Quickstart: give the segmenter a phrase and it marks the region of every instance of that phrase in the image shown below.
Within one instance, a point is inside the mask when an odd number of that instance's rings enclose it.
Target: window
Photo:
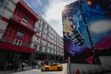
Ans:
[[[25,15],[24,17],[23,15],[23,19],[27,22],[29,18]]]
[[[20,40],[15,39],[14,43],[12,44],[19,46],[23,45],[22,44],[22,41]]]
[[[4,30],[2,29],[0,29],[0,33],[3,34],[4,32]]]
[[[57,66],[57,64],[53,64],[50,66]]]
[[[19,38],[23,38],[24,37],[24,33],[20,32],[17,32],[17,33],[16,37]]]
[[[7,6],[9,2],[7,1],[9,0],[0,0],[0,8],[1,8],[5,9]]]
[[[5,0],[0,0],[0,6],[2,6],[2,5],[4,1]]]
[[[36,50],[38,46],[34,44],[34,48],[36,48]]]
[[[51,49],[49,49],[50,54],[51,53]]]
[[[42,52],[45,52],[45,47],[43,45],[42,50]]]
[[[22,19],[21,23],[25,24],[28,23],[29,17],[25,15],[24,15]]]
[[[47,48],[46,50],[45,48],[45,52],[48,52]]]
[[[40,38],[36,37],[37,40],[40,40],[38,39]]]
[[[39,50],[40,51],[42,51],[42,47],[40,45]]]

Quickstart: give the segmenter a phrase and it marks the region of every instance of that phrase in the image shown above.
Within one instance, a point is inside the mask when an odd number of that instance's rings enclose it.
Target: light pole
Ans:
[[[68,69],[68,74],[71,74],[71,61],[69,56],[68,58],[68,65],[67,63]]]

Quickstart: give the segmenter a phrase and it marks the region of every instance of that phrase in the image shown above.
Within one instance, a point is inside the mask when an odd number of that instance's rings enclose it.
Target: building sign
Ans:
[[[80,62],[78,63],[86,62],[85,59],[87,55],[83,56],[85,58],[80,57],[78,58],[79,55],[84,54],[82,53],[88,51],[93,50],[90,48],[94,47],[94,49],[96,49],[100,50],[104,48],[111,48],[111,30],[111,8],[110,4],[111,2],[110,0],[104,1],[106,0],[98,0],[100,1],[92,0],[79,0],[66,6],[62,14],[63,24],[64,43],[65,54],[66,56],[70,56],[72,58],[71,61],[74,62]],[[92,40],[92,45],[93,44],[91,47],[91,42]],[[90,35],[91,39],[90,37],[89,39],[89,35]],[[89,53],[85,53],[88,54],[89,56]],[[88,26],[88,31],[87,29]],[[89,31],[89,34],[88,33]]]

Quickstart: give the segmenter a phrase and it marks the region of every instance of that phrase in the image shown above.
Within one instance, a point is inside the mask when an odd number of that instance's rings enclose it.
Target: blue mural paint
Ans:
[[[99,1],[93,0],[81,0],[81,3],[78,1],[77,1],[66,6],[65,9],[62,14],[63,24],[64,43],[65,51],[70,55],[75,56],[75,53],[80,53],[84,52],[84,48],[85,49],[93,50],[91,48],[91,46],[87,30],[86,31],[86,27],[85,25],[89,26],[88,27],[88,28],[91,38],[93,45],[94,48],[96,49],[111,48],[110,42],[107,42],[111,40],[111,12],[110,14],[111,10],[111,4],[110,6],[111,1],[110,0],[104,1],[106,0],[97,0]],[[88,4],[88,1],[92,1],[92,4]],[[82,12],[80,8],[80,7],[80,3],[81,4]],[[83,19],[84,18],[86,22],[86,25]],[[105,42],[107,45],[104,46]]]

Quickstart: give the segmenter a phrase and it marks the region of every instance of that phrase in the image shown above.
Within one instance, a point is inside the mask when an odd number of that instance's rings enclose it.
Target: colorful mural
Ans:
[[[104,1],[106,0],[97,0],[99,1],[93,0],[79,0],[66,6],[65,7],[64,11],[62,13],[63,26],[64,42],[64,47],[66,56],[70,56],[74,59],[72,59],[73,61],[76,57],[77,56],[83,54],[83,52],[84,52],[88,51],[87,55],[84,56],[86,57],[81,59],[83,60],[88,57],[91,53],[89,55],[89,52],[95,49],[99,50],[103,49],[104,48],[111,48],[111,17],[111,4],[110,6],[111,1],[110,0]],[[89,31],[89,35],[88,33]],[[91,44],[92,42],[92,46]],[[93,47],[94,49],[92,49]]]

